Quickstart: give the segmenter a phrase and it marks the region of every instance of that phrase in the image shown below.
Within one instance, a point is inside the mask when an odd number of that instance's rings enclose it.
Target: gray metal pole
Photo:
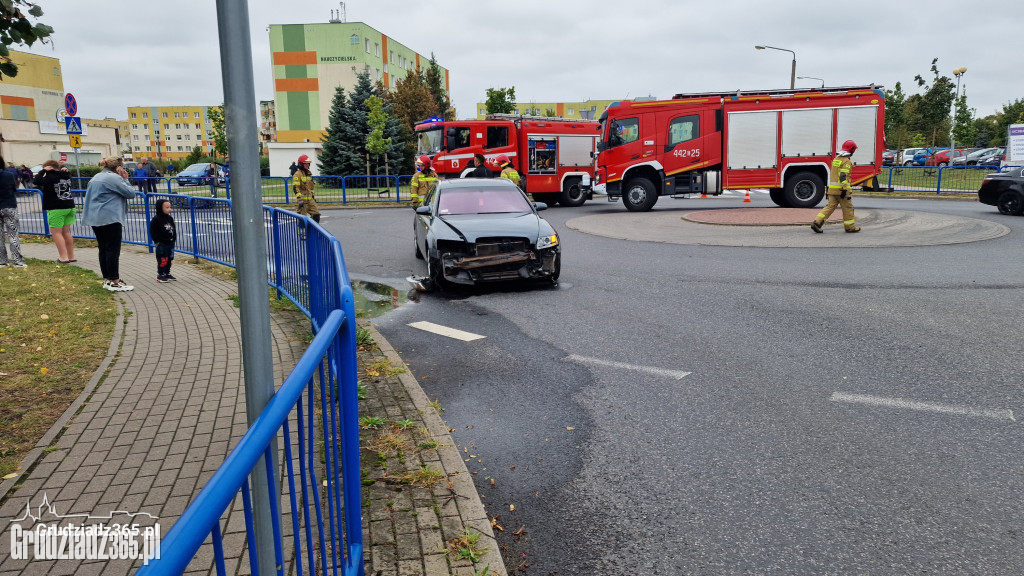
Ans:
[[[275,393],[268,293],[267,259],[258,150],[257,120],[248,9],[248,0],[216,0],[225,106],[224,113],[231,165],[233,234],[239,291],[243,365],[247,414],[249,425],[253,423]],[[256,536],[255,541],[261,574],[277,573],[269,498],[281,499],[279,488],[272,495],[266,475],[266,465],[261,458],[251,475]],[[270,451],[276,461],[277,447],[275,441]]]
[[[796,70],[796,66],[795,51],[793,54],[791,73],[791,90],[795,89]]]

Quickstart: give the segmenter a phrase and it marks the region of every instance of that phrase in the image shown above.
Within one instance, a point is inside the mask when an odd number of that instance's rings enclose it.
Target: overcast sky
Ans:
[[[515,87],[518,103],[631,98],[650,95],[666,99],[679,92],[724,91],[789,87],[792,56],[787,52],[753,49],[759,43],[796,52],[797,75],[823,78],[828,86],[880,84],[890,89],[899,80],[908,94],[920,91],[913,79],[918,73],[931,82],[930,61],[937,56],[940,72],[951,77],[953,68],[968,66],[960,87],[967,87],[968,105],[982,117],[1023,96],[1022,49],[1017,2],[994,0],[980,4],[939,0],[924,2],[835,2],[808,0],[711,1],[659,0],[631,2],[592,0],[517,0],[505,3],[453,0],[390,1],[346,1],[347,22],[362,21],[423,55],[435,54],[439,63],[450,70],[452,99],[460,118],[475,116],[475,103],[484,101],[486,88]],[[81,116],[125,118],[128,105],[213,105],[223,101],[216,12],[213,0],[178,0],[174,2],[107,0],[100,2],[44,2],[44,22],[55,28],[54,46],[36,46],[28,51],[61,59],[65,90],[76,95]],[[326,22],[340,3],[323,0],[249,0],[256,99],[274,99],[267,27],[271,24]],[[813,80],[797,80],[798,88],[821,85]]]

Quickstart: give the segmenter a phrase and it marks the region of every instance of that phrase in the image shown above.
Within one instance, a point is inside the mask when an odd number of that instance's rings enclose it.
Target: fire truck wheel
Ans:
[[[770,199],[777,205],[781,207],[789,207],[787,201],[786,203],[783,189],[779,188],[770,189]]]
[[[824,183],[818,175],[810,172],[798,172],[788,178],[783,191],[783,200],[792,208],[808,208],[813,207],[820,203],[825,194],[825,188]]]
[[[585,203],[586,197],[581,186],[580,180],[566,180],[565,187],[560,196],[559,202],[562,206],[571,207],[576,207]]]
[[[655,204],[658,198],[653,184],[646,178],[638,177],[630,180],[626,186],[622,195],[622,199],[625,206],[629,211],[650,211]]]

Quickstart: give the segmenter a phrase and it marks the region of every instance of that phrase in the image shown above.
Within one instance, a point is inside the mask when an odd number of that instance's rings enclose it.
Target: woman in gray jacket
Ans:
[[[129,182],[129,176],[120,157],[110,157],[103,159],[100,164],[104,169],[89,181],[87,188],[82,216],[83,224],[92,227],[98,244],[99,262],[104,282],[103,287],[110,291],[129,291],[135,288],[123,282],[119,276],[119,259],[123,226],[126,222],[127,216],[128,200],[136,197],[136,193]]]

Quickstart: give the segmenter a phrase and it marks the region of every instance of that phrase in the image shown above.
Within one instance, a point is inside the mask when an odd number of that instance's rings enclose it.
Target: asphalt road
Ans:
[[[855,198],[857,208],[964,216],[1009,226],[1007,235],[973,243],[914,247],[831,248],[706,246],[627,240],[576,232],[566,221],[605,213],[612,228],[628,219],[623,205],[598,200],[576,209],[553,208],[542,213],[560,233],[563,247],[562,277],[558,288],[503,287],[423,296],[374,320],[409,365],[429,397],[437,399],[490,512],[505,530],[497,533],[508,568],[527,574],[1017,574],[1024,563],[1024,489],[1022,361],[1024,314],[1024,218],[1006,217],[976,202]],[[325,211],[324,224],[341,242],[352,277],[404,286],[404,276],[425,273],[425,265],[413,256],[411,209],[356,209]],[[755,194],[753,205],[739,199],[660,200],[656,212],[771,205],[766,196]],[[424,320],[486,336],[467,343],[414,329],[407,324]],[[809,229],[793,229],[792,233],[814,237]]]

